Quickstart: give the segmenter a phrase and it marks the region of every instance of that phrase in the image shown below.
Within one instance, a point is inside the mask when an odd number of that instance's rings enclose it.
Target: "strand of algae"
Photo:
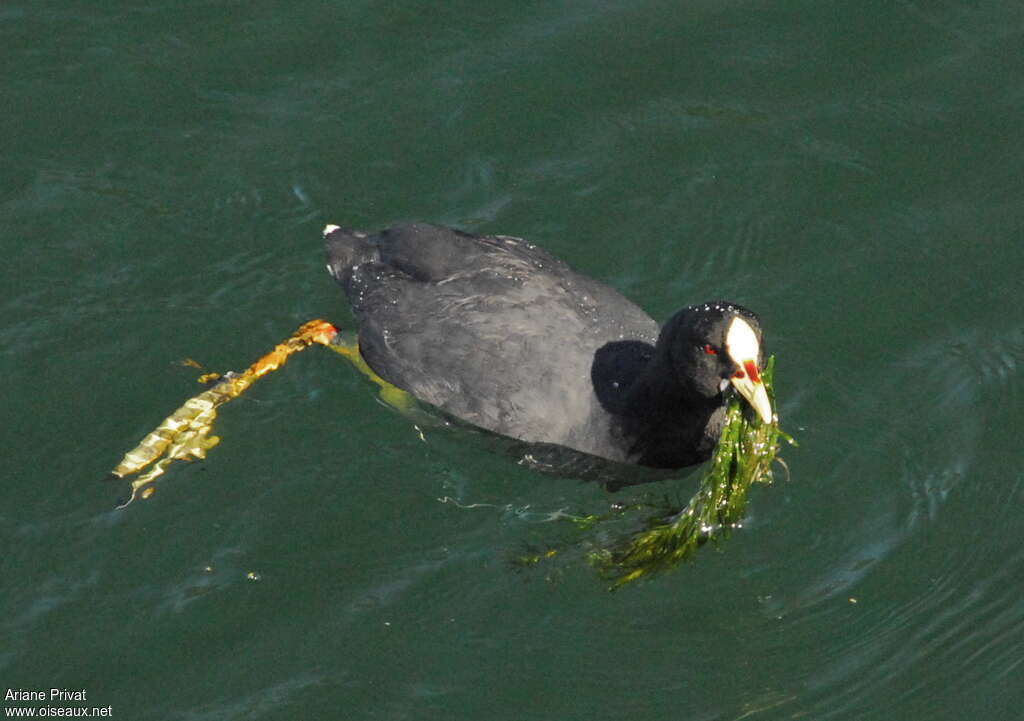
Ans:
[[[241,395],[258,379],[284,365],[290,355],[314,345],[322,345],[342,355],[378,387],[378,396],[386,404],[413,419],[422,420],[417,405],[411,395],[378,376],[363,359],[356,338],[339,332],[330,322],[318,319],[304,323],[291,335],[241,373],[209,374],[200,377],[200,382],[216,381],[211,387],[191,398],[164,420],[124,457],[111,473],[113,477],[122,478],[139,472],[152,465],[150,469],[131,482],[129,498],[119,505],[121,509],[137,497],[148,498],[155,490],[153,483],[175,460],[205,459],[206,452],[219,443],[219,438],[211,434],[219,406]]]
[[[735,394],[727,406],[725,423],[710,464],[703,474],[697,491],[683,509],[668,517],[661,515],[649,521],[646,529],[634,534],[623,543],[591,552],[588,560],[604,575],[613,580],[612,590],[647,576],[667,570],[692,557],[699,547],[708,541],[717,541],[725,536],[743,520],[749,488],[755,483],[771,484],[772,464],[779,450],[779,440],[783,439],[795,445],[794,441],[779,428],[776,414],[771,423],[763,423]],[[774,357],[770,357],[761,375],[774,410],[775,398],[773,385]]]
[[[219,442],[219,438],[210,434],[219,406],[239,396],[261,377],[285,364],[289,356],[314,344],[332,347],[338,336],[338,331],[328,321],[314,320],[303,324],[288,338],[240,373],[213,374],[201,377],[201,381],[219,378],[213,386],[191,398],[162,422],[135,447],[126,454],[122,460],[111,472],[114,477],[121,478],[140,472],[152,464],[150,469],[131,482],[129,498],[118,507],[125,507],[137,497],[147,498],[154,490],[153,483],[173,461],[205,457],[207,451]],[[344,354],[351,352],[347,349],[337,349]]]

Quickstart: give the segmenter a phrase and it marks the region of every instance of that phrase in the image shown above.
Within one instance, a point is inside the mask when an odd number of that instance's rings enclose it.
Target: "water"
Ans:
[[[438,8],[412,3],[36,2],[0,8],[6,110],[0,117],[0,212],[4,497],[1,508],[0,689],[86,689],[88,702],[121,719],[753,719],[1018,719],[1024,696],[1021,398],[1024,328],[1019,307],[1022,229],[1024,10],[1015,3],[457,3]],[[534,473],[471,437],[417,431],[376,402],[364,381],[331,354],[307,352],[220,414],[221,443],[207,461],[173,470],[151,500],[112,510],[124,487],[101,480],[122,454],[196,388],[188,356],[215,370],[241,368],[310,317],[352,320],[323,266],[318,231],[327,222],[376,228],[406,218],[525,236],[629,295],[661,320],[685,303],[725,296],[760,311],[775,355],[783,422],[802,444],[786,453],[791,479],[754,492],[747,524],[723,546],[675,573],[612,595],[581,561],[516,572],[508,563],[518,552],[572,536],[550,514],[604,508],[621,495]],[[655,492],[688,495],[693,480],[657,483]],[[48,705],[5,700],[5,709]]]

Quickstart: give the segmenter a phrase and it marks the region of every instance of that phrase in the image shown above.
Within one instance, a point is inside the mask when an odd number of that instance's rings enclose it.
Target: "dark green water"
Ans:
[[[1024,515],[1021,270],[1024,265],[1024,5],[1010,2],[454,2],[65,2],[13,0],[0,6],[0,202],[3,503],[0,507],[0,691],[71,688],[121,721],[256,719],[908,719],[1020,719],[1024,713]],[[220,414],[221,443],[207,461],[174,469],[151,499],[114,512],[125,486],[101,480],[127,449],[197,388],[186,356],[219,370],[241,368],[312,316],[350,322],[341,296],[323,269],[319,231],[326,222],[374,228],[405,218],[528,237],[631,296],[660,320],[685,303],[726,296],[760,311],[775,355],[783,425],[802,441],[786,454],[791,480],[755,490],[744,530],[674,574],[613,594],[579,561],[518,573],[507,561],[526,546],[567,539],[551,512],[604,509],[615,498],[592,486],[537,475],[459,433],[418,433],[375,401],[364,381],[332,354],[309,351]],[[665,481],[651,490],[688,495],[693,481]],[[5,701],[5,713],[49,703]]]

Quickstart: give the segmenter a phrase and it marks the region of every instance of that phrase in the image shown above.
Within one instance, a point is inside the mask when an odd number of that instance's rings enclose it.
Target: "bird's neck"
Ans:
[[[628,395],[622,421],[622,430],[632,444],[630,454],[638,464],[656,467],[677,468],[701,462],[709,457],[724,420],[724,406],[721,396],[709,398],[699,394],[680,383],[676,374],[679,370],[672,368],[663,353],[656,353],[646,368],[639,374]]]

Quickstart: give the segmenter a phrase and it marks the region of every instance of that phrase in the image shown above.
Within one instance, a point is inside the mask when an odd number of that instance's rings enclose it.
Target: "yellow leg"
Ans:
[[[416,401],[410,394],[385,380],[375,373],[361,356],[357,341],[353,338],[344,338],[339,335],[328,347],[346,358],[363,374],[378,386],[378,396],[383,402],[401,413],[408,415],[416,410]]]

